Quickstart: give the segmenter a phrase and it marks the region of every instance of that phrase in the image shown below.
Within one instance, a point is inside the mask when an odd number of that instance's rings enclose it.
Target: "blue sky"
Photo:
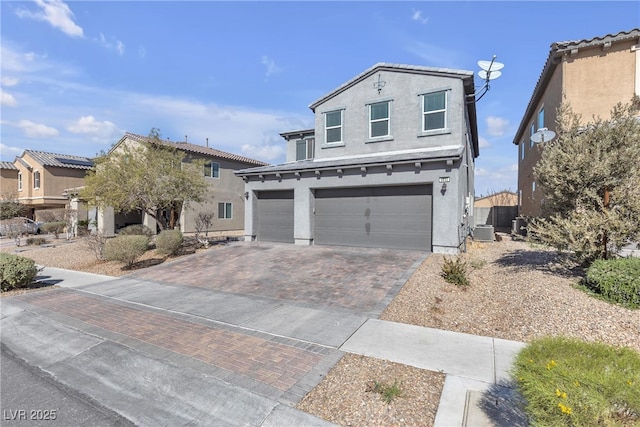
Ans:
[[[506,67],[477,106],[481,151],[476,166],[476,195],[517,187],[517,148],[511,143],[553,42],[590,38],[640,27],[640,2],[470,1],[423,2],[337,1],[316,2],[128,1],[35,1],[21,2],[1,1],[1,161],[11,161],[25,149],[91,156],[110,148],[126,131],[146,135],[153,126],[160,129],[163,137],[200,144],[236,153],[272,163],[284,162],[285,144],[279,133],[313,126],[313,115],[308,105],[379,61],[478,71],[477,60],[490,60],[494,54]]]

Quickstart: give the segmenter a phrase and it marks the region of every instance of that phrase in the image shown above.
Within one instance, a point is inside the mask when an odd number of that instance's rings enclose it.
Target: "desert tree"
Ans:
[[[0,195],[0,220],[10,219],[16,217],[20,216],[24,216],[27,210],[25,206],[19,202],[17,196],[11,192],[7,192]]]
[[[145,213],[154,218],[162,230],[173,228],[183,207],[187,208],[190,202],[203,202],[207,196],[207,186],[203,173],[203,161],[190,157],[183,151],[178,149],[172,144],[161,141],[159,129],[153,128],[146,141],[134,144],[122,144],[114,148],[106,155],[100,156],[88,174],[85,181],[85,188],[80,195],[91,204],[100,207],[113,207],[115,212],[138,212]],[[167,219],[162,211],[169,212]]]
[[[612,110],[610,120],[595,118],[586,125],[567,103],[558,108],[557,138],[545,144],[540,160],[534,169],[536,182],[542,190],[541,216],[530,220],[528,227],[530,237],[573,255],[579,263],[588,264],[597,259],[606,258],[631,241],[636,241],[640,236],[640,121],[638,117],[639,98],[635,97],[629,104],[618,103]]]

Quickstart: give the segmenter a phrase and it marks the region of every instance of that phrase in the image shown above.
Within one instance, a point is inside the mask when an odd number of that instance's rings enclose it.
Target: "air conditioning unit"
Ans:
[[[493,225],[476,225],[473,234],[473,240],[477,241],[492,242],[494,241],[495,235],[494,229]]]

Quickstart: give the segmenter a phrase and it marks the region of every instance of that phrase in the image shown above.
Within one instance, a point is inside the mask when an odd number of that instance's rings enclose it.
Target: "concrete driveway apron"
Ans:
[[[50,373],[59,380],[140,425],[326,425],[324,421],[294,409],[295,404],[322,379],[343,354],[338,348],[369,318],[377,318],[428,254],[422,252],[317,246],[303,247],[292,245],[242,242],[215,249],[143,270],[116,279],[91,283],[62,280],[62,288],[2,299],[2,345],[28,362]]]

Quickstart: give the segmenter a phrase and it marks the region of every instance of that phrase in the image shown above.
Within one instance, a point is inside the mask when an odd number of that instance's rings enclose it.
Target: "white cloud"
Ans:
[[[493,116],[489,116],[486,120],[487,127],[487,131],[490,135],[495,136],[500,136],[504,135],[507,128],[509,124],[509,121],[503,118]]]
[[[109,41],[101,32],[99,38],[95,39],[98,42],[103,46],[108,49],[117,51],[120,56],[124,55],[125,47],[124,43],[114,37],[113,36]]]
[[[4,76],[1,78],[1,82],[2,86],[10,87],[18,84],[18,79]]]
[[[478,141],[479,143],[479,148],[487,148],[491,146],[491,145],[487,139],[481,137],[480,136]]]
[[[454,68],[458,67],[458,55],[454,50],[442,47],[438,45],[426,43],[419,41],[413,40],[404,47],[405,50],[421,59],[428,64],[441,67],[450,67]]]
[[[59,134],[58,130],[52,127],[41,124],[35,123],[31,121],[27,120],[22,120],[16,125],[24,132],[26,136],[33,138],[40,138],[57,136]]]
[[[250,158],[258,158],[264,160],[262,161],[271,162],[284,156],[285,154],[285,148],[284,144],[276,145],[265,145],[259,146],[247,144],[241,146],[242,154]]]
[[[420,10],[414,10],[412,15],[411,19],[418,22],[422,24],[424,24],[428,23],[429,19],[430,18],[424,17],[423,18],[422,11]]]
[[[17,101],[14,96],[1,89],[0,90],[0,104],[4,106],[15,106],[17,105]]]
[[[66,128],[69,131],[76,134],[84,134],[104,138],[113,136],[121,132],[120,131],[115,124],[109,121],[98,122],[93,116],[84,116],[79,119]]]
[[[59,29],[69,36],[78,37],[83,37],[83,29],[74,22],[74,15],[68,5],[59,0],[35,0],[35,3],[39,6],[41,10],[35,12],[25,9],[18,9],[16,12],[20,18],[28,18],[47,22],[55,28]]]
[[[18,147],[14,147],[8,146],[2,143],[0,143],[0,151],[2,154],[3,158],[9,159],[12,157],[20,156],[23,152],[24,151],[22,148]],[[6,160],[9,161],[11,160]]]
[[[262,61],[261,59],[262,64],[266,67],[266,73],[265,77],[268,77],[272,75],[283,71],[282,69],[275,64],[275,61],[267,56],[262,56]]]

